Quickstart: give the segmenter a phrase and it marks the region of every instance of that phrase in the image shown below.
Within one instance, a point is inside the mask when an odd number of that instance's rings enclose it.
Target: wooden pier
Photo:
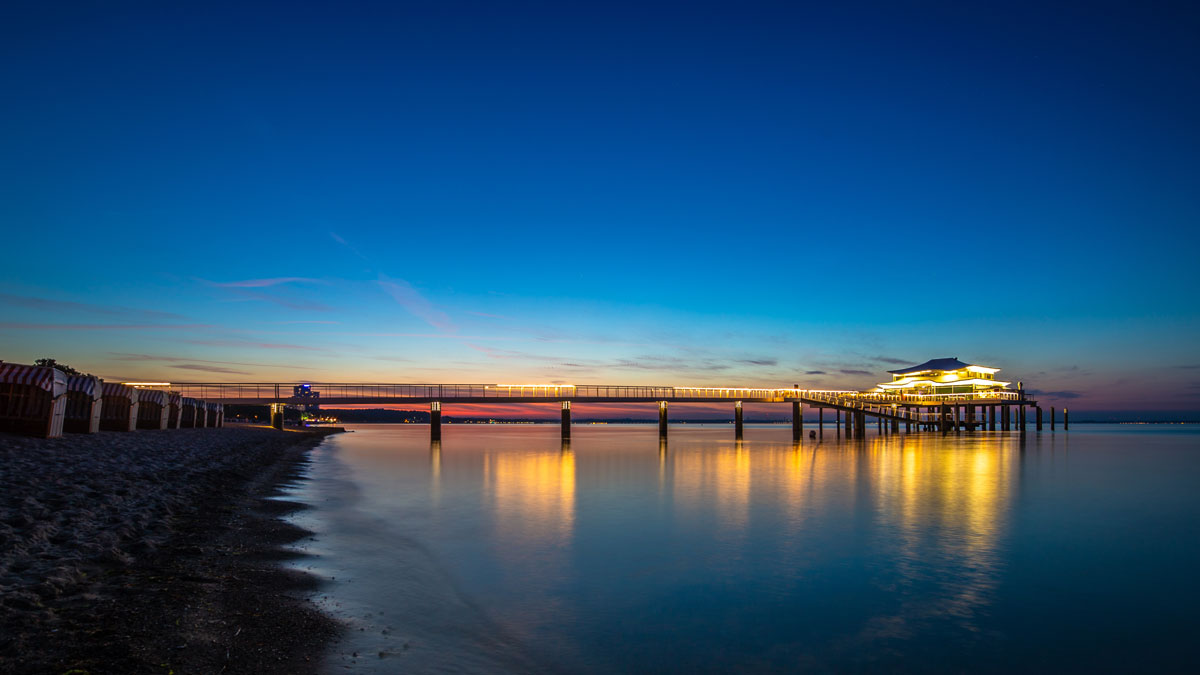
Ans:
[[[572,403],[652,403],[658,405],[660,437],[668,435],[668,405],[723,402],[732,404],[735,437],[744,436],[743,403],[791,404],[793,440],[801,440],[801,422],[805,407],[818,410],[818,436],[824,436],[825,409],[834,411],[834,433],[862,439],[871,418],[881,433],[950,433],[996,431],[1026,431],[1026,410],[1034,407],[1040,431],[1041,409],[1022,389],[948,394],[940,395],[750,387],[663,387],[636,385],[478,384],[265,383],[173,383],[171,387],[186,396],[229,405],[271,405],[274,419],[285,406],[334,405],[429,406],[431,438],[440,441],[443,404],[560,403],[562,438],[570,439]]]

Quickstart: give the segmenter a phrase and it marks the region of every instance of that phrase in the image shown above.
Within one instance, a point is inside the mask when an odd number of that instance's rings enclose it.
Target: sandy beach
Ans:
[[[280,520],[279,516],[302,505],[268,499],[280,485],[296,479],[308,452],[325,434],[236,427],[75,435],[49,440],[0,434],[0,673],[314,672],[325,644],[337,633],[337,624],[304,600],[302,591],[316,587],[314,578],[277,566],[289,553],[279,547],[309,534]]]

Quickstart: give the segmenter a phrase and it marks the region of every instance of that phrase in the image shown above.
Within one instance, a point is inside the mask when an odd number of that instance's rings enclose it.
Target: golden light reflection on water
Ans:
[[[1014,440],[993,438],[966,439],[912,435],[817,444],[754,443],[678,444],[664,456],[679,513],[713,512],[714,540],[727,543],[743,541],[758,509],[778,527],[773,543],[781,555],[805,551],[807,534],[831,527],[830,518],[847,518],[858,532],[865,533],[873,554],[885,553],[890,564],[880,565],[872,584],[899,599],[897,611],[866,622],[861,638],[900,637],[911,632],[913,623],[936,617],[950,618],[962,627],[974,631],[977,611],[986,604],[1000,574],[998,548],[1004,533],[1016,474],[1012,469],[1018,455]]]
[[[977,630],[977,612],[989,603],[1000,574],[998,548],[1006,528],[1015,473],[1010,469],[1017,455],[1013,443],[1002,439],[943,439],[931,436],[912,436],[897,442],[877,438],[865,452],[873,470],[880,545],[895,544],[895,575],[883,575],[875,582],[898,594],[898,611],[869,620],[860,638],[909,637],[921,622],[935,618],[950,618],[963,629]],[[931,583],[939,589],[935,594],[926,590]]]
[[[947,620],[968,631],[978,630],[977,614],[988,604],[1001,572],[998,551],[1005,533],[1019,455],[1015,440],[995,437],[966,438],[925,435],[875,437],[864,441],[801,442],[737,441],[706,434],[673,437],[669,443],[619,436],[603,441],[586,437],[577,443],[579,453],[540,442],[481,453],[483,490],[492,526],[493,553],[505,577],[522,579],[531,596],[547,595],[577,572],[569,551],[578,535],[578,490],[586,490],[589,504],[608,509],[607,516],[656,521],[668,534],[673,528],[698,526],[710,543],[704,562],[715,573],[739,574],[740,561],[769,557],[792,561],[777,573],[803,580],[805,564],[828,565],[837,560],[867,560],[863,580],[889,599],[875,616],[864,617],[859,634],[845,636],[844,650],[874,639],[905,639],[931,620]],[[436,487],[442,473],[440,448],[433,448],[431,472]],[[628,494],[642,507],[624,506],[617,494]],[[652,501],[661,504],[666,511],[650,512]],[[651,501],[637,502],[639,493]]]
[[[575,457],[567,445],[557,451],[504,451],[485,454],[483,475],[485,484],[492,498],[498,535],[515,544],[562,545],[568,544],[575,520]]]

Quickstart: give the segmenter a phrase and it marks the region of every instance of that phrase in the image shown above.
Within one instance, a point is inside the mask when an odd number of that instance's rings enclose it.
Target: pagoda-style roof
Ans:
[[[951,371],[963,369],[968,367],[973,364],[964,363],[956,357],[943,358],[933,359],[921,364],[901,369],[887,371],[892,374],[899,375],[932,370],[938,370]]]

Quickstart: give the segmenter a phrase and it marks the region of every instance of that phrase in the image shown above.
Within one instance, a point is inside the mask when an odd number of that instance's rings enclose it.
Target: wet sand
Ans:
[[[280,547],[310,534],[278,518],[302,505],[271,499],[281,485],[297,479],[311,449],[327,432],[280,432],[265,427],[234,427],[78,435],[48,440],[0,434],[0,673],[62,673],[75,670],[91,673],[211,673],[314,672],[327,643],[339,633],[337,623],[317,610],[303,595],[317,585],[314,578],[277,565],[291,554]]]

